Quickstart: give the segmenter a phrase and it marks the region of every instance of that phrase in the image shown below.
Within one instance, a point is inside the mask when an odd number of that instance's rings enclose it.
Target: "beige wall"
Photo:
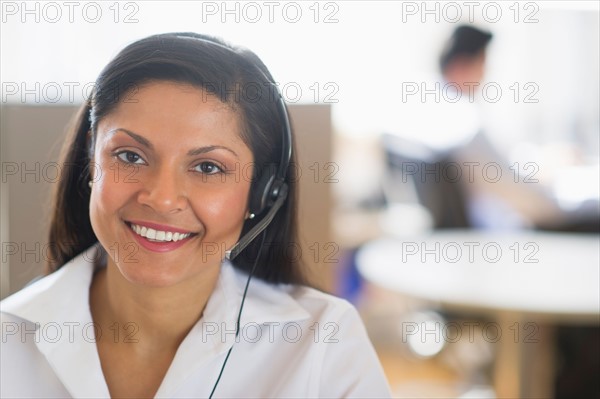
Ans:
[[[2,136],[2,180],[6,182],[3,188],[3,197],[8,197],[8,201],[2,204],[3,212],[8,214],[8,220],[1,219],[2,230],[7,232],[8,238],[2,237],[2,256],[3,284],[8,284],[8,293],[16,291],[41,272],[43,267],[46,244],[45,233],[49,214],[47,205],[57,169],[50,162],[57,162],[61,141],[67,125],[76,109],[71,106],[4,106],[2,110],[1,132]],[[17,169],[16,174],[12,174],[13,167]],[[8,273],[8,283],[3,280]],[[4,191],[7,186],[9,192]]]
[[[300,184],[299,209],[301,252],[303,261],[308,267],[308,277],[318,287],[332,293],[333,288],[335,269],[341,257],[339,245],[333,239],[331,217],[331,211],[333,207],[332,186],[338,177],[337,170],[337,165],[332,162],[332,148],[331,107],[323,105],[297,105],[290,108],[292,122],[295,130],[299,165],[296,169],[300,174]]]
[[[73,106],[40,106],[10,105],[2,107],[1,121],[2,192],[0,196],[0,239],[2,247],[1,298],[16,291],[42,272],[46,246],[46,231],[49,214],[49,197],[55,178],[58,156],[66,128],[77,108]],[[290,111],[295,130],[300,155],[298,168],[301,172],[301,236],[303,257],[309,264],[318,261],[311,268],[318,280],[316,285],[331,290],[331,264],[324,263],[325,255],[334,251],[330,231],[331,184],[324,182],[324,175],[328,172],[324,167],[331,158],[332,133],[330,107],[323,105],[290,105]],[[319,179],[315,179],[315,168],[320,168]]]

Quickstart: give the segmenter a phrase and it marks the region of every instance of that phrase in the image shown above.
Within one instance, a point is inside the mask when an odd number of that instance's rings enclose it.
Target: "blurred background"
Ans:
[[[288,104],[297,136],[301,187],[301,254],[317,287],[348,299],[359,308],[396,397],[600,397],[600,310],[599,269],[600,195],[599,6],[597,1],[481,2],[342,1],[288,2],[132,1],[110,2],[3,2],[0,40],[2,188],[0,218],[2,252],[1,297],[16,291],[41,272],[45,260],[48,193],[65,167],[57,164],[60,145],[73,114],[90,91],[100,70],[123,46],[150,34],[174,31],[194,31],[219,36],[255,51],[269,68]]]

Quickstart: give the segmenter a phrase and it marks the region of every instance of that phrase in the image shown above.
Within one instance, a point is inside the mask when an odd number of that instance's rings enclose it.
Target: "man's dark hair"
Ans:
[[[449,64],[455,59],[459,57],[473,57],[477,55],[486,48],[493,36],[490,32],[484,31],[468,25],[461,25],[456,28],[444,47],[439,62],[441,71],[444,71]]]

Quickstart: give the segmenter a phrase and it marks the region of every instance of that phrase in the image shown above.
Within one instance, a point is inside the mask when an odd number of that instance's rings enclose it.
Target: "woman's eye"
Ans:
[[[124,151],[119,153],[118,152],[117,156],[120,160],[129,164],[142,164],[145,162],[144,161],[139,155],[134,152],[130,151]]]
[[[196,170],[204,174],[214,174],[219,173],[224,171],[219,167],[219,166],[212,162],[202,162],[195,167]]]

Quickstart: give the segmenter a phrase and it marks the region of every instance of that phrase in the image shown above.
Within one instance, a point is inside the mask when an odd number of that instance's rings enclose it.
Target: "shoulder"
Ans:
[[[259,279],[253,279],[249,286],[241,318],[242,323],[301,326],[302,332],[312,335],[317,333],[316,329],[336,331],[335,336],[349,340],[352,337],[357,337],[370,346],[370,342],[367,336],[362,320],[354,306],[344,299],[332,295],[307,286],[290,284],[272,284]],[[226,266],[223,274],[224,288],[235,286],[235,289],[229,288],[227,297],[234,297],[235,308],[238,308],[241,301],[243,289],[247,280],[248,276],[242,272]],[[234,284],[226,284],[232,280],[236,280]]]
[[[45,329],[71,322],[75,318],[82,318],[88,314],[88,292],[93,273],[93,265],[88,259],[84,258],[84,253],[74,259],[55,272],[42,278],[37,279],[15,293],[0,301],[0,312],[2,324],[3,344],[12,336],[18,336],[22,333],[29,338],[36,330],[45,331]]]
[[[307,313],[308,317],[305,323],[309,323],[314,328],[318,328],[323,334],[329,332],[329,339],[324,338],[320,340],[327,343],[341,344],[339,346],[353,345],[357,344],[366,348],[371,351],[372,347],[363,322],[356,308],[346,300],[310,287],[300,286],[288,286],[284,288],[295,302],[300,307]]]
[[[62,308],[72,309],[76,304],[87,303],[88,291],[93,275],[93,260],[96,255],[96,247],[92,246],[56,271],[42,278],[37,279],[22,289],[4,299],[0,303],[0,311],[34,323],[41,323],[54,320],[65,312]]]
[[[36,280],[20,290],[4,299],[0,303],[0,311],[2,326],[3,349],[8,348],[8,342],[14,350],[25,349],[29,350],[46,344],[43,339],[46,333],[54,332],[62,338],[70,325],[77,322],[90,321],[88,300],[89,294],[89,287],[93,274],[93,263],[84,257],[85,254],[89,255],[89,250],[77,257],[52,274]],[[42,344],[32,346],[31,343]]]
[[[297,303],[315,317],[331,317],[333,318],[340,317],[348,312],[356,314],[356,308],[346,300],[310,287],[293,285],[286,285],[278,288],[289,295]]]
[[[346,300],[310,287],[302,286],[287,286],[284,289],[296,303],[310,315],[309,319],[313,327],[319,329],[325,336],[329,335],[332,339],[329,341],[336,342],[343,341],[348,342],[354,339],[364,342],[368,347],[372,346],[361,317],[356,308],[351,303]]]
[[[310,287],[302,286],[286,286],[275,288],[286,292],[298,308],[302,309],[306,315],[305,319],[297,321],[310,331],[313,337],[325,343],[334,343],[342,345],[352,345],[357,342],[371,349],[371,344],[362,320],[356,308],[346,300]]]
[[[319,397],[390,397],[387,381],[377,355],[369,338],[363,322],[356,308],[345,300],[309,287],[289,287],[289,294],[298,304],[310,314],[310,338],[321,347],[314,366],[316,374],[319,375]]]
[[[89,308],[89,286],[93,276],[93,247],[69,262],[55,272],[34,282],[6,298],[0,302],[0,319],[2,327],[2,337],[0,355],[0,397],[66,397],[77,396],[69,393],[63,379],[70,374],[70,366],[78,361],[86,363],[91,368],[95,346],[93,342],[93,325]],[[96,376],[91,370],[88,375]]]
[[[258,364],[271,364],[277,376],[278,385],[258,396],[266,397],[289,396],[316,397],[390,397],[388,385],[380,363],[357,310],[348,301],[310,287],[297,285],[273,284],[254,278],[249,286],[241,317],[239,338],[240,344],[237,348],[237,359],[228,365],[229,371],[246,367],[248,361]],[[216,293],[225,299],[217,302],[221,305],[229,303],[225,298],[233,298],[229,313],[237,314],[248,276],[225,265],[221,283]],[[241,377],[236,377],[240,383],[269,387],[272,383],[273,374],[259,374],[247,372],[247,380],[240,381]],[[236,331],[229,326],[228,331]]]
[[[307,286],[291,284],[272,284],[259,279],[253,279],[250,284],[244,309],[244,314],[258,322],[278,321],[282,322],[335,322],[345,318],[351,318],[354,322],[363,325],[354,306],[344,299],[335,296]],[[237,283],[241,292],[248,276],[236,270]]]

